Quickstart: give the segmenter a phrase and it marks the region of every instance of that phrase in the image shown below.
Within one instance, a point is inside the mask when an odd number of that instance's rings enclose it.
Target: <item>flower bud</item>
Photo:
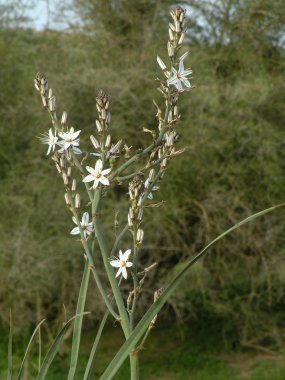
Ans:
[[[78,209],[80,208],[80,195],[78,192],[75,197],[75,208]]]
[[[140,207],[138,211],[137,218],[140,222],[142,219],[143,213],[143,209]]]
[[[104,130],[103,129],[101,123],[100,124],[99,120],[96,120],[96,126],[99,134],[100,133]]]
[[[68,185],[68,178],[66,172],[63,172],[62,175],[63,180],[64,184],[64,185]]]
[[[72,187],[71,188],[72,192],[75,192],[76,190],[76,179],[73,179],[72,183]]]
[[[64,111],[62,115],[61,121],[61,125],[64,126],[66,125],[67,119],[67,112]]]
[[[66,192],[64,195],[64,196],[66,204],[69,205],[71,204],[69,196]]]
[[[100,149],[100,145],[97,139],[92,135],[91,134],[90,139],[95,149]]]
[[[107,148],[109,148],[111,143],[111,135],[109,134],[106,139],[105,146]]]
[[[139,228],[137,231],[136,241],[137,245],[141,245],[143,241],[144,233],[144,231],[143,230]]]

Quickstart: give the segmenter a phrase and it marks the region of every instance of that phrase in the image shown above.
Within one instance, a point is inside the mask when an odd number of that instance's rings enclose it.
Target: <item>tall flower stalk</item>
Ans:
[[[98,114],[90,146],[82,148],[80,141],[81,131],[69,125],[65,111],[59,121],[56,109],[56,98],[44,75],[38,73],[34,81],[35,86],[41,97],[44,107],[51,116],[52,128],[40,138],[43,143],[48,145],[47,155],[51,155],[52,160],[63,182],[65,203],[71,213],[73,228],[70,233],[79,236],[84,252],[86,263],[79,295],[77,310],[80,320],[76,321],[72,344],[71,365],[67,380],[74,380],[78,356],[82,324],[82,314],[84,310],[90,272],[92,273],[100,294],[106,306],[106,313],[102,321],[90,355],[83,380],[92,380],[92,370],[95,360],[95,355],[104,325],[109,315],[120,324],[126,340],[123,346],[101,376],[100,380],[111,380],[128,354],[130,362],[130,380],[139,380],[139,356],[146,341],[157,320],[158,312],[194,263],[211,247],[211,243],[182,269],[165,289],[153,289],[153,303],[141,318],[137,311],[139,302],[144,289],[144,282],[149,272],[159,264],[154,262],[144,269],[140,263],[140,251],[144,241],[145,232],[143,228],[144,216],[146,206],[153,206],[153,191],[158,192],[170,161],[185,151],[176,149],[178,134],[176,126],[180,118],[178,106],[180,97],[192,89],[190,81],[192,70],[184,68],[188,52],[182,54],[181,50],[185,36],[185,10],[179,7],[170,12],[171,20],[168,33],[167,51],[168,59],[166,63],[158,56],[157,62],[162,72],[159,89],[162,100],[163,108],[155,103],[156,109],[157,126],[151,131],[152,141],[145,149],[136,151],[131,155],[126,145],[120,140],[112,145],[110,101],[108,95],[101,89],[96,98],[96,106]],[[129,202],[125,215],[125,225],[111,244],[107,239],[105,232],[102,228],[102,208],[114,184],[119,182],[125,187]],[[103,286],[94,259],[94,255],[100,255],[108,278],[109,288]],[[274,207],[250,217],[219,236],[212,244],[241,225],[274,209]],[[82,208],[81,200],[83,191],[87,193],[89,204]],[[120,286],[124,281],[129,289],[127,296]],[[76,169],[83,180],[77,182],[73,175]],[[122,242],[129,231],[129,239],[126,247]],[[37,380],[43,380],[44,376],[39,376]],[[95,247],[99,247],[99,252],[95,251]],[[41,369],[38,373],[46,373]]]

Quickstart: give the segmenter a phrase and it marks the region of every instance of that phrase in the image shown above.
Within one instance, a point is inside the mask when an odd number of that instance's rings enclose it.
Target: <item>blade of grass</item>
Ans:
[[[13,330],[12,313],[10,309],[10,329],[9,334],[8,351],[8,369],[7,380],[12,380],[12,366],[13,368],[12,359],[12,346],[13,334]]]
[[[84,308],[85,308],[86,298],[88,287],[90,275],[90,269],[88,260],[86,260],[83,274],[80,289],[77,303],[76,314],[81,314],[81,316],[75,319],[72,342],[72,349],[71,354],[70,367],[68,375],[68,380],[73,380],[75,375],[77,364],[78,359],[81,336],[83,316]]]
[[[87,365],[85,371],[83,380],[91,380],[91,375],[93,368],[95,360],[95,356],[103,330],[109,315],[110,315],[109,311],[107,310],[104,315],[99,326],[94,343],[89,357]]]
[[[175,289],[188,273],[190,268],[218,241],[243,225],[268,213],[273,211],[276,209],[285,205],[285,202],[283,204],[271,207],[260,212],[256,213],[236,224],[224,232],[212,241],[192,259],[187,261],[183,269],[177,274],[166,288],[165,290],[157,300],[149,309],[125,342],[117,353],[102,375],[99,380],[111,380],[125,360],[130,352],[139,341],[153,319],[164,305]]]
[[[68,326],[74,319],[82,315],[82,314],[78,314],[80,315],[76,315],[67,321],[66,323],[60,331],[54,341],[46,355],[44,359],[36,380],[44,380],[48,371],[49,368],[57,352],[59,346]],[[84,314],[88,314],[87,312],[83,313]]]
[[[39,326],[39,331],[38,329],[39,335],[38,337],[39,341],[39,348],[38,363],[38,372],[40,371],[41,365],[42,349],[41,334],[41,326]]]
[[[34,337],[42,324],[45,320],[44,318],[37,326],[32,335],[29,342],[24,355],[20,368],[19,372],[16,378],[16,380],[20,380],[23,374],[24,367],[27,356],[31,345]]]

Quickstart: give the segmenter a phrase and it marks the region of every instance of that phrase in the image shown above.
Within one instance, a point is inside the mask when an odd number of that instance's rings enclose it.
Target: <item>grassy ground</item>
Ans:
[[[204,333],[195,326],[195,334],[172,327],[163,326],[155,329],[152,336],[146,344],[145,349],[142,353],[140,362],[142,380],[224,380],[228,379],[235,380],[285,380],[285,355],[277,352],[276,355],[262,354],[258,352],[247,352],[240,350],[233,352],[226,350],[220,339],[214,334]],[[118,328],[110,326],[105,333],[98,356],[94,379],[98,378],[122,341],[122,337]],[[69,341],[65,341],[59,354],[50,369],[47,380],[59,380],[66,379],[69,359]],[[94,333],[90,331],[84,334],[79,367],[76,380],[83,380],[84,366],[87,360]],[[23,380],[33,380],[37,365],[36,350],[34,349]],[[3,338],[0,348],[0,379],[6,378],[6,343]],[[24,346],[24,341],[15,343],[16,347],[14,357],[15,368],[20,363],[21,350]],[[126,362],[114,380],[128,380],[128,363]],[[6,335],[2,332],[2,336]]]

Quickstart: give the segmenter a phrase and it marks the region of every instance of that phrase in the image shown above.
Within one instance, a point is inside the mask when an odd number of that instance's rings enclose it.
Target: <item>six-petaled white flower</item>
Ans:
[[[71,127],[69,131],[65,132],[59,132],[59,137],[63,139],[57,143],[61,146],[61,148],[58,153],[63,153],[64,151],[68,151],[69,148],[72,148],[74,154],[80,154],[82,153],[80,149],[78,148],[80,139],[78,137],[81,131],[80,130],[75,132],[73,127]]]
[[[98,159],[94,168],[87,166],[86,165],[86,169],[90,174],[86,176],[83,180],[83,182],[89,182],[94,181],[92,188],[95,189],[98,187],[99,183],[101,183],[106,186],[110,185],[109,184],[109,180],[105,176],[111,172],[111,171],[110,167],[109,169],[102,170],[103,166],[102,160]]]
[[[192,70],[185,70],[183,60],[186,56],[185,53],[181,58],[179,63],[179,67],[177,71],[173,66],[171,69],[173,75],[168,79],[168,85],[174,85],[177,89],[179,91],[183,91],[182,83],[186,88],[188,88],[192,87],[187,77],[188,76],[192,74]]]
[[[82,228],[85,239],[86,239],[88,235],[90,235],[93,231],[92,222],[89,222],[89,216],[88,212],[84,212],[82,219],[80,223],[81,228]],[[75,217],[73,216],[72,218],[73,222],[78,226],[71,230],[70,234],[75,235],[80,234],[80,230],[77,222]]]
[[[47,155],[52,151],[56,150],[55,149],[56,143],[57,145],[58,138],[56,135],[56,130],[53,136],[53,134],[52,129],[49,129],[49,132],[45,134],[44,133],[42,138],[40,138],[40,139],[43,144],[47,144],[49,145],[48,148]]]
[[[131,253],[131,249],[127,249],[123,254],[121,250],[119,252],[119,257],[117,260],[113,260],[110,262],[111,266],[116,267],[114,268],[119,268],[116,274],[116,278],[117,277],[121,274],[126,280],[127,278],[127,269],[125,269],[133,266],[133,263],[129,261],[128,260]]]

